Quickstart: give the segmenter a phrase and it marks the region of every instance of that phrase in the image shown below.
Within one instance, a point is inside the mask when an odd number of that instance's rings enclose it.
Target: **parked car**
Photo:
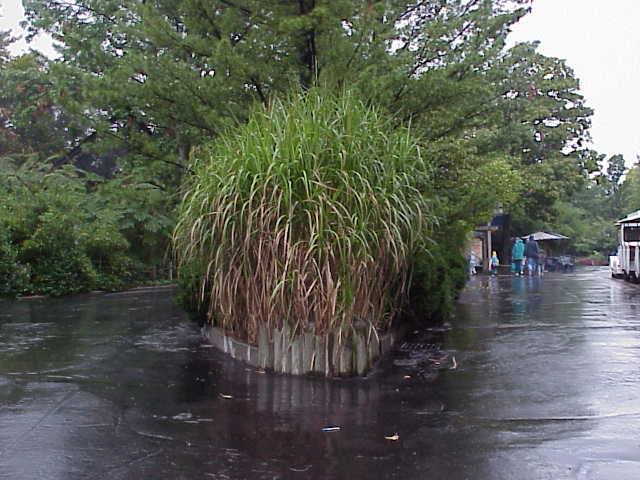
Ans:
[[[624,278],[624,271],[620,263],[618,255],[609,255],[609,265],[611,273],[612,278]]]
[[[573,271],[575,263],[573,257],[569,255],[560,255],[558,256],[554,256],[546,257],[545,264],[545,270],[551,272],[555,271],[564,272]]]

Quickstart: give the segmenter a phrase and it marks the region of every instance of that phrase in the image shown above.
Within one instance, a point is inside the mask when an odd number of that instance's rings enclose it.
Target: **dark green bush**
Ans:
[[[96,274],[88,257],[78,250],[72,250],[63,255],[56,253],[52,255],[44,255],[30,262],[31,270],[31,284],[33,292],[47,295],[58,296],[82,292],[94,288],[96,281]]]
[[[13,297],[29,290],[29,272],[27,267],[19,263],[17,259],[17,250],[10,240],[9,234],[4,226],[0,226],[0,297]]]
[[[207,311],[210,300],[206,293],[203,301],[201,298],[201,282],[204,275],[203,266],[197,262],[191,262],[188,264],[184,264],[180,269],[180,274],[178,277],[178,288],[176,296],[177,303],[185,309],[194,320],[201,324],[205,324],[207,317]]]
[[[0,296],[12,296],[24,294],[66,295],[95,289],[114,290],[126,288],[135,282],[142,283],[149,268],[141,259],[139,251],[152,243],[157,246],[148,260],[160,263],[164,258],[158,252],[163,241],[167,242],[169,227],[164,216],[148,229],[146,244],[133,246],[125,236],[138,228],[129,221],[134,210],[129,203],[121,203],[120,198],[125,186],[122,181],[112,188],[101,188],[100,184],[104,179],[91,178],[91,189],[86,174],[71,167],[45,174],[36,166],[30,168],[0,163],[0,169],[9,173],[0,178],[0,224],[3,234],[0,240]],[[127,199],[135,204],[135,198],[148,195],[148,189],[137,189],[133,185],[128,188]],[[145,216],[145,222],[152,222]]]
[[[93,288],[110,291],[122,289],[133,282],[141,268],[133,258],[128,254],[129,244],[123,235],[119,232],[116,223],[96,222],[91,230],[85,237],[84,250],[90,261],[95,273],[95,281]]]
[[[467,263],[462,253],[458,242],[447,242],[431,246],[428,251],[424,250],[415,256],[412,263],[413,270],[411,287],[409,293],[408,313],[411,318],[420,322],[430,321],[437,322],[445,320],[452,312],[456,301],[468,278],[468,270]]]

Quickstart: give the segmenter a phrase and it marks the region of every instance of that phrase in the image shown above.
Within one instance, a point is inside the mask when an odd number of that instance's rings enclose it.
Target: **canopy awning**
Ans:
[[[550,232],[537,232],[521,237],[527,239],[533,236],[535,241],[556,240],[562,240],[570,238],[563,235]]]

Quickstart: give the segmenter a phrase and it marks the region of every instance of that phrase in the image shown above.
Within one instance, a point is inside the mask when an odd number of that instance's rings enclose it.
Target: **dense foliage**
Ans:
[[[636,193],[640,191],[638,166],[634,166],[627,173],[623,156],[618,154],[605,159],[603,155],[598,158],[598,162],[606,165],[606,170],[584,181],[580,187],[569,196],[554,203],[552,209],[552,216],[546,220],[536,219],[521,223],[522,233],[540,230],[556,232],[569,237],[564,249],[569,253],[585,257],[598,257],[605,262],[608,254],[615,251],[618,242],[615,222],[630,213],[640,209],[640,196]]]
[[[5,87],[0,94],[0,196],[4,200],[0,206],[0,243],[2,251],[0,273],[0,296],[35,294],[63,295],[95,289],[113,290],[166,277],[170,272],[169,239],[174,223],[172,210],[175,201],[170,189],[165,189],[154,181],[148,169],[128,169],[125,151],[94,151],[86,146],[82,151],[72,140],[86,129],[73,126],[72,115],[52,99],[51,90],[57,80],[55,63],[32,52],[19,57],[3,56],[0,65],[0,80]]]
[[[422,312],[446,311],[463,281],[461,259],[472,226],[490,219],[498,204],[512,214],[515,226],[551,219],[557,206],[588,185],[588,174],[597,168],[597,156],[585,148],[591,112],[578,91],[578,81],[564,61],[539,54],[535,43],[504,47],[509,28],[526,13],[530,0],[444,0],[433,2],[391,0],[199,1],[23,0],[30,34],[47,31],[58,41],[60,57],[54,61],[31,54],[16,58],[0,55],[0,80],[9,87],[0,92],[1,155],[15,163],[28,154],[36,159],[32,174],[76,179],[68,202],[75,206],[66,213],[77,218],[78,226],[69,218],[52,221],[97,237],[108,231],[113,243],[92,248],[58,239],[73,256],[72,267],[63,266],[56,255],[46,267],[31,268],[31,273],[56,268],[83,276],[69,280],[93,289],[103,274],[92,251],[108,251],[106,264],[121,265],[113,270],[135,272],[157,266],[165,252],[179,186],[200,181],[201,161],[239,135],[259,104],[267,110],[295,92],[321,87],[329,98],[347,90],[368,110],[386,117],[384,136],[391,138],[408,127],[430,169],[429,215],[437,221],[430,237],[430,257],[414,259],[412,304],[425,303]],[[37,226],[49,224],[36,208],[30,232],[21,238],[10,228],[6,261],[24,261],[23,251],[43,252]],[[219,188],[234,184],[236,163],[229,163]],[[74,173],[67,165],[98,174],[100,178]],[[190,270],[196,279],[200,266]],[[0,48],[10,40],[3,35]]]
[[[86,141],[110,144],[124,143],[137,166],[143,161],[153,176],[166,175],[163,165],[187,165],[192,147],[246,120],[255,101],[265,104],[292,89],[318,84],[358,91],[365,100],[388,110],[397,125],[410,121],[416,134],[434,149],[447,194],[455,184],[456,195],[478,180],[468,175],[496,154],[511,156],[510,164],[531,180],[522,213],[540,218],[568,186],[580,181],[587,170],[596,168],[580,150],[586,138],[590,112],[577,90],[577,80],[563,61],[538,55],[535,45],[524,44],[505,51],[505,39],[511,25],[526,13],[527,0],[451,0],[432,2],[330,0],[245,1],[241,3],[218,0],[204,4],[194,0],[138,2],[112,2],[108,0],[56,1],[26,0],[25,5],[33,34],[44,28],[60,41],[61,61],[56,63],[56,81],[48,91],[54,102],[65,105],[64,112],[74,113],[72,125],[84,124],[87,131],[101,133],[95,136],[75,132],[74,143]],[[477,208],[465,214],[466,206],[456,213],[474,224]]]
[[[624,180],[615,193],[619,200],[615,203],[614,212],[618,218],[621,218],[629,213],[640,210],[640,160],[626,173]]]
[[[44,172],[28,159],[21,163],[7,162],[0,163],[3,175],[0,179],[0,196],[4,199],[0,207],[0,265],[0,282],[3,296],[33,293],[60,295],[96,289],[112,290],[119,289],[150,278],[148,269],[155,264],[147,258],[152,248],[137,249],[142,242],[136,243],[136,236],[142,230],[134,228],[135,218],[141,215],[143,222],[153,211],[149,193],[135,184],[126,186],[121,182],[117,190],[113,181],[104,186],[104,179],[68,166],[50,173]],[[168,217],[163,225],[145,224],[147,229],[152,228],[170,230],[172,225]],[[158,252],[161,260],[155,263],[161,264],[164,252]],[[147,205],[136,205],[147,201]]]

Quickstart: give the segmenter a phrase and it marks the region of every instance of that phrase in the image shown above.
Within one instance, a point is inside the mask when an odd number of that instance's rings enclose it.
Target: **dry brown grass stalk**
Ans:
[[[256,114],[243,131],[200,153],[196,178],[186,193],[174,239],[179,266],[200,271],[199,301],[208,303],[209,320],[234,335],[255,343],[261,325],[276,330],[288,325],[294,334],[310,330],[320,335],[362,323],[378,330],[387,328],[400,309],[408,278],[408,260],[418,241],[425,238],[432,223],[429,205],[419,188],[429,174],[417,148],[404,129],[389,133],[380,115],[351,97],[332,99],[312,91],[288,104],[276,103],[269,111]]]

